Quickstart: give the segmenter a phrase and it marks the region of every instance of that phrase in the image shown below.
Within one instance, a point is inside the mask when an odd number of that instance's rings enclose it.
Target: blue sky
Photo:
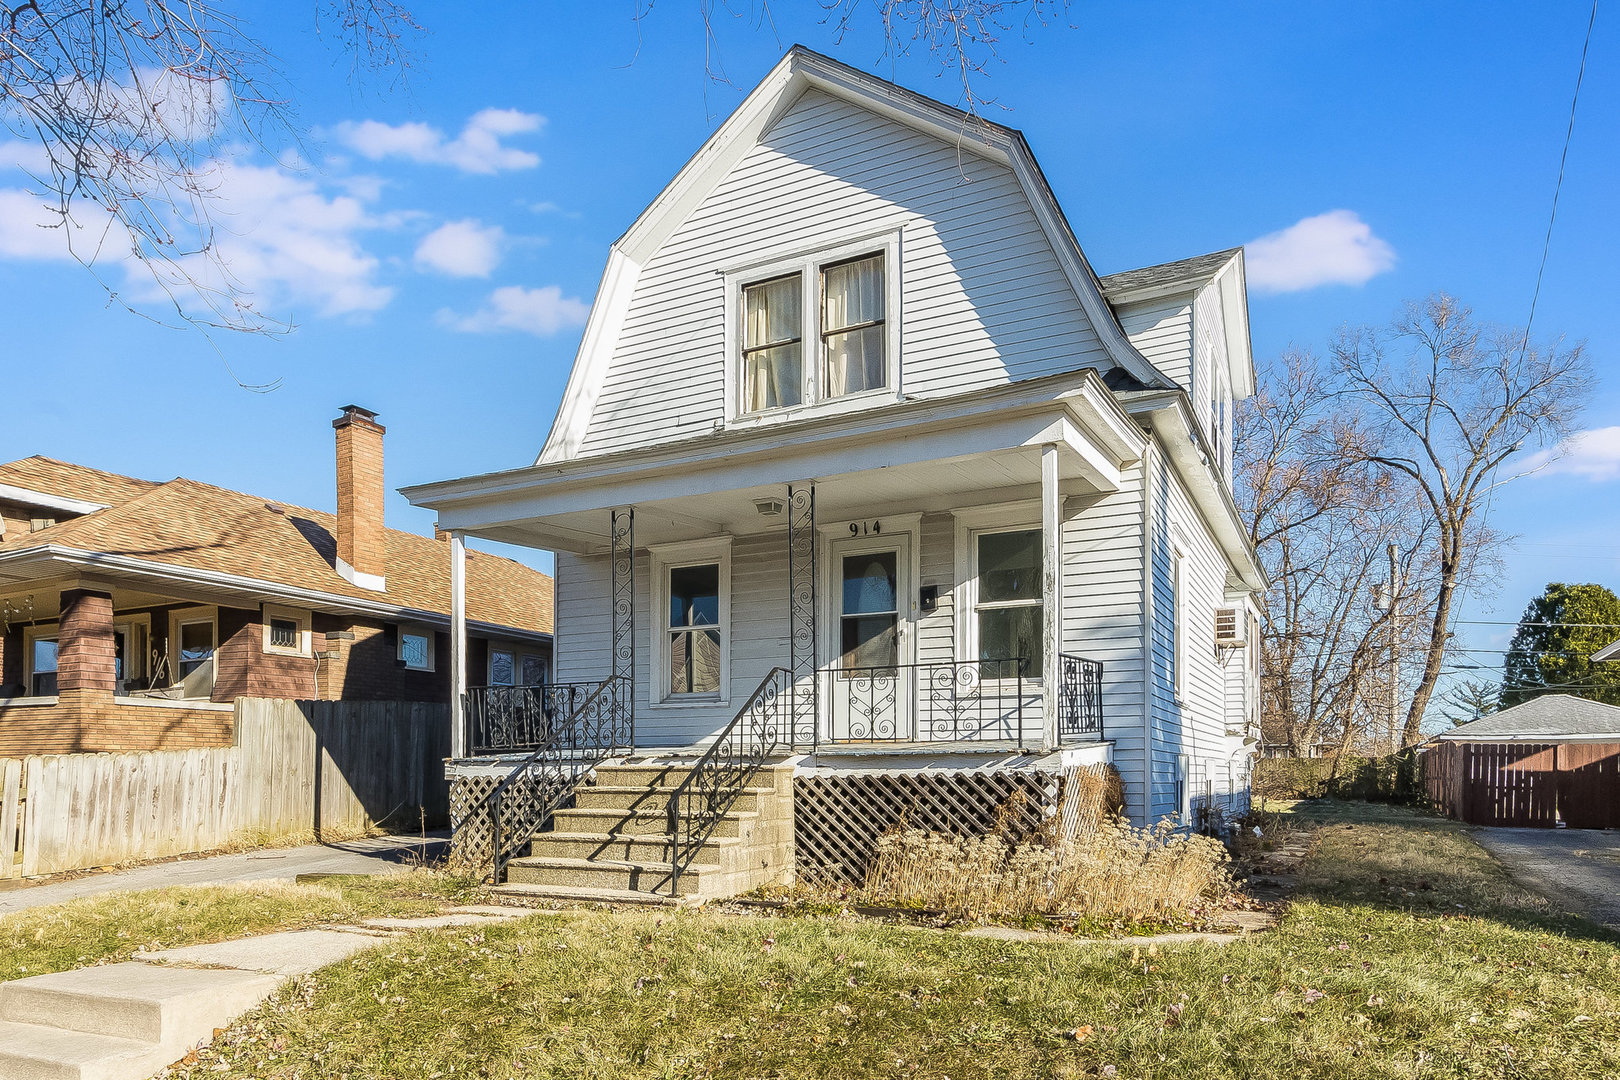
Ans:
[[[302,5],[246,4],[252,27],[282,59],[297,108],[297,136],[272,136],[268,150],[242,150],[222,175],[224,243],[267,311],[295,321],[295,332],[270,339],[169,329],[127,315],[30,226],[21,173],[0,173],[0,307],[5,316],[5,403],[0,459],[39,453],[148,477],[185,476],[312,506],[332,505],[331,418],[350,400],[376,409],[389,429],[389,487],[528,463],[543,443],[608,246],[793,41],[955,103],[959,87],[922,54],[890,61],[870,28],[836,41],[817,3],[773,4],[771,21],[717,14],[713,49],[732,86],[705,78],[706,38],[697,0],[660,2],[637,29],[631,5],[484,4],[478,19],[429,8],[408,88],[350,80],[349,66]],[[1311,220],[1271,245],[1269,264],[1282,291],[1253,290],[1250,315],[1257,358],[1297,345],[1323,349],[1340,325],[1385,322],[1403,301],[1443,288],[1468,300],[1485,320],[1522,324],[1530,303],[1588,7],[1566,0],[1542,4],[1193,5],[1075,5],[1070,22],[1008,42],[978,92],[996,99],[985,114],[1025,131],[1091,260],[1101,274],[1254,241]],[[1620,384],[1611,361],[1620,347],[1620,215],[1620,14],[1600,11],[1536,327],[1586,340],[1601,381],[1581,425],[1596,432],[1576,458],[1501,492],[1491,523],[1521,537],[1495,592],[1468,595],[1461,629],[1471,649],[1500,650],[1514,617],[1547,580],[1593,580],[1620,587]],[[432,517],[393,497],[389,524],[426,531]],[[137,300],[144,288],[113,267],[108,278]],[[231,373],[248,383],[280,382],[271,394],[239,389]]]

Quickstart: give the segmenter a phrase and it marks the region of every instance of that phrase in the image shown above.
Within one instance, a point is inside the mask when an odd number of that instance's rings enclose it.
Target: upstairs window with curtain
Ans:
[[[824,267],[822,271],[822,336],[824,360],[823,384],[825,397],[836,397],[882,388],[886,385],[884,256],[880,253]]]
[[[744,287],[744,411],[751,412],[797,405],[803,400],[802,323],[802,280],[800,274],[792,274]]]

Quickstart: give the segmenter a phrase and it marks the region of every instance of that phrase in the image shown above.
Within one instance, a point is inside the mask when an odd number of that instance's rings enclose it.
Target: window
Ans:
[[[899,661],[898,553],[895,549],[843,556],[841,575],[842,590],[839,629],[842,668],[895,668]]]
[[[264,605],[262,619],[264,627],[263,652],[273,654],[308,657],[312,655],[311,616],[309,612],[269,605]]]
[[[729,540],[724,539],[655,546],[652,551],[655,615],[651,623],[654,703],[677,705],[723,702],[729,695],[729,651],[730,557]]]
[[[820,406],[880,393],[895,397],[899,391],[897,266],[899,233],[887,238],[862,241],[726,275],[733,315],[727,331],[735,367],[728,369],[728,411],[747,416],[806,406]]]
[[[177,667],[178,676],[181,680],[212,660],[215,649],[214,626],[212,620],[183,621],[179,624],[178,653],[179,659]]]
[[[720,566],[716,563],[673,568],[669,569],[667,634],[669,679],[666,692],[671,695],[700,694],[718,694],[720,687],[721,636],[719,619],[720,599]]]
[[[975,539],[977,596],[975,606],[979,661],[1019,660],[1018,672],[1026,677],[1038,677],[1043,669],[1043,602],[1041,533],[1039,529],[1010,532],[978,533]],[[1006,673],[1012,665],[986,663],[981,673],[990,678]]]
[[[802,279],[799,273],[746,286],[744,290],[744,411],[757,411],[796,405],[801,402],[804,388],[802,356]]]
[[[886,379],[884,315],[884,256],[879,253],[822,268],[822,328],[825,397],[836,397],[885,387]]]
[[[1184,699],[1186,685],[1186,668],[1187,608],[1184,566],[1185,557],[1179,549],[1173,552],[1171,572],[1172,604],[1172,645],[1171,668],[1173,690],[1177,701]]]
[[[30,697],[52,696],[57,694],[58,650],[58,639],[54,636],[33,638],[29,651],[30,670],[29,689]]]
[[[421,628],[401,627],[398,636],[398,659],[406,669],[420,671],[434,671],[434,636],[433,631]]]
[[[538,654],[528,653],[504,646],[492,646],[489,655],[488,686],[515,686],[536,687],[545,685],[549,680],[548,660]]]

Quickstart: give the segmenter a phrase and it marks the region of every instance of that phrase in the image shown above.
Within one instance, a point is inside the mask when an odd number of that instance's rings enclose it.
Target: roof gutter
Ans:
[[[156,562],[137,558],[47,544],[0,553],[0,568],[13,563],[53,562],[85,570],[129,575],[163,583],[221,591],[248,596],[260,602],[265,600],[282,601],[336,613],[357,614],[448,629],[451,621],[447,614],[314,590],[302,589],[266,580]],[[491,635],[545,643],[553,640],[550,633],[526,630],[469,618],[467,628]]]

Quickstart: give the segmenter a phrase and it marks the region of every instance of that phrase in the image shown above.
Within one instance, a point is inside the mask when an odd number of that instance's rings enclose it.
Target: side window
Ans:
[[[1173,552],[1171,571],[1172,605],[1172,653],[1171,657],[1172,681],[1175,696],[1179,701],[1185,697],[1187,668],[1188,609],[1185,564],[1185,555],[1178,549]]]
[[[792,274],[746,286],[743,291],[744,324],[743,345],[743,410],[751,412],[797,405],[802,401],[804,389],[803,356],[802,282],[800,274]]]
[[[825,397],[835,397],[882,388],[886,385],[884,256],[880,253],[824,267],[822,271],[822,329]]]
[[[1025,677],[1038,677],[1043,669],[1042,611],[1043,603],[1041,532],[1037,530],[977,534],[974,546],[976,582],[975,618],[977,623],[978,654],[983,677],[1003,677],[1013,674],[1013,666],[1005,661],[1018,661],[1017,672]]]
[[[434,671],[434,633],[428,630],[408,627],[402,627],[399,633],[398,642],[398,658],[406,669],[418,671]]]

